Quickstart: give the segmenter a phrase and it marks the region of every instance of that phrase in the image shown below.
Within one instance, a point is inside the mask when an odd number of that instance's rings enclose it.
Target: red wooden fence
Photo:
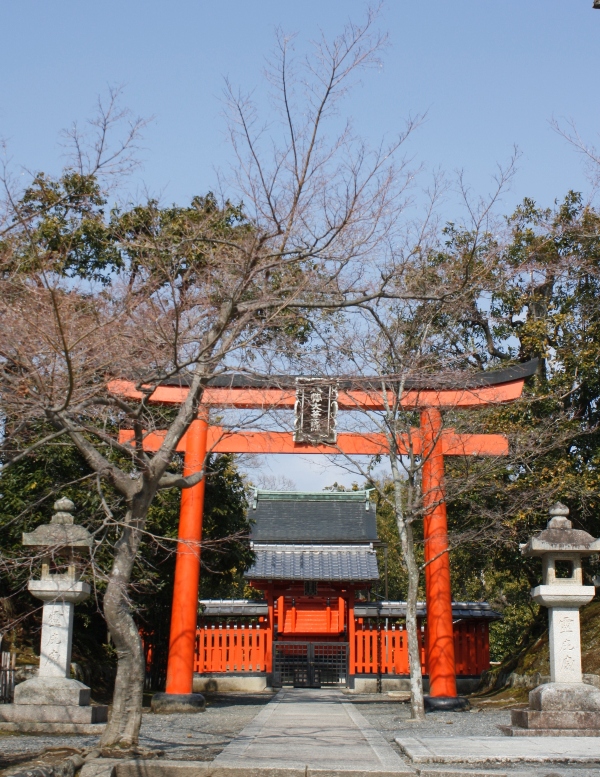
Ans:
[[[350,669],[350,674],[372,674],[377,673],[406,675],[409,671],[407,634],[402,626],[392,626],[388,628],[378,628],[373,624],[357,623],[355,632],[354,669]],[[424,665],[425,657],[424,634],[420,631],[422,644],[422,665]]]
[[[271,672],[271,632],[266,623],[247,624],[228,622],[224,623],[202,624],[197,631],[194,671],[199,673],[226,672]],[[349,667],[350,674],[366,674],[407,675],[409,671],[407,638],[404,626],[391,626],[386,629],[371,623],[357,622],[355,627],[354,650],[350,649],[350,656],[354,656],[353,666]],[[478,675],[489,668],[488,622],[460,621],[454,624],[454,638],[457,675]],[[426,674],[426,648],[427,626],[420,628],[422,673]]]
[[[454,625],[455,662],[457,675],[478,675],[490,668],[489,645],[489,622],[468,621],[460,621]]]
[[[385,629],[371,623],[359,623],[355,626],[354,669],[350,668],[350,674],[408,674],[409,670],[407,636],[404,626],[392,626]],[[489,622],[465,621],[454,623],[454,635],[456,672],[458,676],[479,675],[484,671],[489,669]],[[425,625],[419,629],[421,654],[421,669],[423,674],[427,674],[426,657],[427,630]]]
[[[267,667],[267,656],[270,646],[271,632],[266,623],[245,624],[228,622],[201,626],[197,631],[195,652],[194,671],[199,673],[218,672],[260,672],[271,671],[271,667]]]

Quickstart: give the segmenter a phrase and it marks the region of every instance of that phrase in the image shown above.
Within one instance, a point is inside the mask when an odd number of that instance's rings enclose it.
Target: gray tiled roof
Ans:
[[[203,616],[255,616],[268,614],[268,605],[266,600],[248,600],[217,599],[213,600],[200,600],[200,608]],[[355,605],[355,616],[364,618],[405,617],[406,609],[406,602],[400,601],[382,601],[380,602],[360,602]],[[452,602],[452,612],[454,620],[490,620],[503,618],[501,614],[493,610],[488,602]],[[424,602],[419,602],[417,608],[418,616],[423,618],[426,614],[426,606]]]
[[[268,604],[266,600],[245,600],[223,599],[216,599],[212,600],[200,600],[199,604],[202,616],[263,616],[268,614]]]
[[[254,523],[251,534],[254,541],[291,543],[298,542],[310,543],[329,542],[336,543],[369,542],[377,540],[375,505],[366,492],[345,492],[340,493],[324,492],[310,494],[293,492],[262,492],[258,490],[247,516]]]
[[[356,617],[374,618],[379,617],[406,617],[406,601],[379,601],[377,602],[365,602],[357,603],[354,610]],[[503,618],[501,614],[493,610],[488,602],[452,602],[452,615],[454,619],[486,619],[490,620]],[[417,617],[426,617],[426,602],[417,602]]]
[[[375,551],[368,545],[359,546],[353,545],[291,545],[279,544],[275,545],[255,543],[253,547],[255,555],[254,564],[244,575],[250,579],[336,581],[373,581],[379,578]]]

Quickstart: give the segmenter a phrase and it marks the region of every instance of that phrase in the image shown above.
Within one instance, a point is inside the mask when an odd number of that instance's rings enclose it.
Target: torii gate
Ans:
[[[407,383],[401,399],[401,407],[420,411],[420,428],[398,440],[400,452],[410,450],[424,457],[422,476],[424,512],[425,574],[428,630],[427,659],[431,699],[437,699],[444,708],[451,708],[453,698],[457,701],[446,505],[444,499],[444,455],[500,456],[508,454],[508,439],[500,434],[460,434],[442,428],[441,409],[478,407],[515,401],[521,396],[525,379],[536,372],[537,359],[506,369],[466,377],[463,386],[428,388]],[[237,375],[213,379],[204,391],[201,410],[178,445],[177,451],[184,453],[184,476],[202,470],[208,452],[220,453],[385,455],[389,450],[384,434],[339,433],[335,444],[296,443],[289,432],[230,432],[220,426],[209,426],[207,410],[211,407],[230,407],[248,409],[293,409],[296,402],[296,384],[293,378],[256,381]],[[179,695],[192,693],[193,669],[200,570],[200,551],[205,483],[204,479],[196,485],[182,491],[171,621],[166,693]],[[339,410],[384,411],[394,400],[392,392],[386,399],[374,383],[367,389],[356,389],[342,381],[337,399]],[[179,382],[160,384],[148,400],[160,404],[180,404],[189,390]],[[109,383],[109,391],[131,399],[141,399],[142,395],[131,381],[114,380]],[[144,437],[144,451],[158,451],[166,432],[153,432]],[[133,430],[121,430],[119,440],[123,443],[132,442]]]

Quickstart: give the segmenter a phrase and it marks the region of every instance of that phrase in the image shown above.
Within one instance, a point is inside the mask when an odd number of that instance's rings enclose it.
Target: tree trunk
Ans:
[[[141,723],[145,667],[143,647],[138,628],[132,616],[128,589],[141,537],[140,529],[144,525],[149,499],[138,496],[134,497],[132,506],[128,512],[122,534],[116,544],[113,564],[104,598],[104,616],[117,652],[117,672],[111,713],[100,743],[103,748],[129,748],[137,744]]]
[[[395,457],[391,454],[390,459],[394,486],[395,512],[404,561],[407,570],[408,580],[406,619],[406,628],[408,644],[411,702],[411,718],[415,720],[424,720],[425,716],[421,664],[420,637],[418,629],[417,610],[419,571],[414,552],[414,538],[411,526],[406,520],[402,503],[402,480]]]
[[[411,697],[411,717],[416,720],[423,720],[425,716],[424,708],[423,687],[421,665],[420,637],[417,616],[417,608],[419,572],[414,553],[414,540],[411,526],[404,523],[404,530],[401,534],[401,540],[408,576],[408,584],[406,618],[406,625],[408,644]]]

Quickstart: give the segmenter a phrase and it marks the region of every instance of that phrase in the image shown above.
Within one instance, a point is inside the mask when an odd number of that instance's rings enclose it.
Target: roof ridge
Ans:
[[[257,500],[291,501],[368,501],[370,493],[373,489],[369,489],[353,491],[280,491],[256,489],[255,493]]]

